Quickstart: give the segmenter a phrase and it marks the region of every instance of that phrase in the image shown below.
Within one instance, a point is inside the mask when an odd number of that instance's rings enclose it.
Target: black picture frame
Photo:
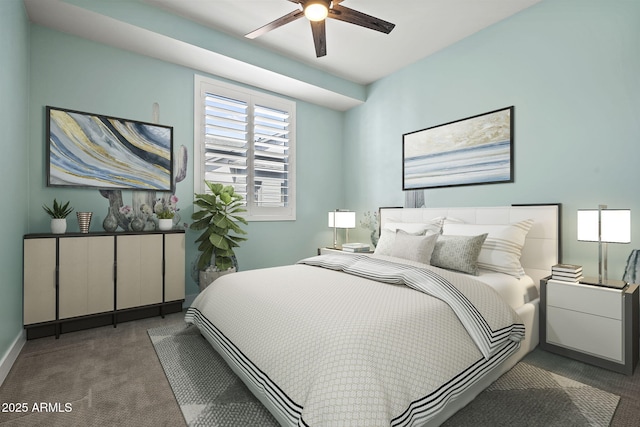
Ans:
[[[412,132],[403,135],[403,190],[409,190],[514,182],[514,106],[504,108]]]
[[[69,187],[130,190],[144,190],[173,192],[173,127],[157,124],[55,107],[46,106],[46,167],[47,187]]]

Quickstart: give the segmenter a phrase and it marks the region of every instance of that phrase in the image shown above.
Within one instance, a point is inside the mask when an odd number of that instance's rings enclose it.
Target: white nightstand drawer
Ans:
[[[623,311],[622,306],[621,290],[581,284],[557,282],[550,279],[547,284],[547,304],[551,307],[557,307],[584,313],[588,313],[593,315],[607,317],[612,319],[621,320]]]
[[[624,363],[623,352],[623,329],[621,321],[613,319],[550,306],[548,306],[546,328],[547,342],[582,352],[591,354],[618,362]],[[620,300],[620,294],[617,299]]]

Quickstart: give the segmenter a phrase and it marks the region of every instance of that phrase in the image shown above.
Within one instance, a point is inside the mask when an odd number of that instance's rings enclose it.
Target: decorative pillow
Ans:
[[[431,257],[437,240],[439,235],[431,233],[423,236],[418,236],[409,234],[399,229],[396,234],[391,256],[419,262],[426,264],[430,264]]]
[[[386,255],[390,256],[392,251],[396,236],[396,232],[385,228],[383,228],[377,244],[374,251],[374,254],[379,255]]]
[[[406,232],[410,234],[418,235],[422,234],[423,235],[430,231],[431,233],[441,234],[442,226],[444,219],[443,217],[437,217],[425,223],[401,222],[389,221],[391,222],[386,222],[383,228],[395,231],[401,230]]]
[[[469,274],[477,275],[478,263],[478,257],[483,244],[487,237],[486,233],[475,236],[465,236],[439,235],[434,248],[431,259],[431,265],[447,269],[458,271]]]
[[[511,275],[518,278],[524,276],[525,272],[520,263],[521,251],[524,244],[526,236],[534,221],[530,219],[511,224],[499,225],[465,224],[454,224],[446,223],[443,228],[444,235],[472,235],[482,233],[489,233],[483,245],[478,258],[478,267],[494,271]]]
[[[428,232],[439,234],[441,233],[442,225],[444,218],[442,217],[438,217],[426,223],[407,223],[399,222],[396,220],[385,223],[384,227],[382,228],[380,237],[375,249],[374,254],[391,256],[396,233],[397,230],[401,230],[412,235],[424,235]]]
[[[374,254],[379,255],[384,255],[391,256],[397,232],[394,230],[383,228],[381,231],[381,235],[377,244],[374,251]],[[415,232],[411,232],[403,231],[404,233],[417,236],[424,235],[424,231]]]

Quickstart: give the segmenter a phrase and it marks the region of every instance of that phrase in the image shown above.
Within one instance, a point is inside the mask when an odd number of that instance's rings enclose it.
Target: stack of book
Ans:
[[[557,280],[578,283],[583,278],[582,271],[583,271],[582,266],[570,264],[557,264],[552,267],[552,279]]]
[[[347,252],[351,252],[366,253],[370,252],[370,247],[368,244],[358,243],[346,243],[342,245],[342,250]]]

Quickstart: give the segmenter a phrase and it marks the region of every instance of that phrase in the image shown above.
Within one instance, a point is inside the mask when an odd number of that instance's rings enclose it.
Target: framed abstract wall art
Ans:
[[[173,127],[106,116],[47,106],[46,111],[46,146],[47,186],[56,187],[77,187],[109,189],[172,191],[173,161]]]
[[[514,178],[513,162],[514,106],[493,111],[409,133],[403,135],[403,190],[421,189],[496,183],[513,182]]]

